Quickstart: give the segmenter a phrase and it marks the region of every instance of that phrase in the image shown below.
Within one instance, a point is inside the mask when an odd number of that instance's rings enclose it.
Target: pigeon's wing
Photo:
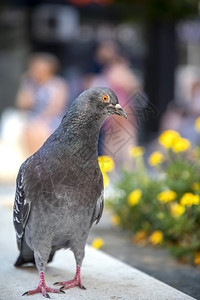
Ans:
[[[103,189],[98,199],[97,200],[97,201],[93,215],[91,223],[92,225],[96,220],[96,224],[98,224],[101,218],[103,212],[104,202],[104,192]]]
[[[17,178],[16,185],[16,189],[14,205],[13,212],[13,219],[14,225],[16,232],[18,244],[19,249],[21,245],[21,239],[23,235],[25,226],[29,216],[31,206],[30,202],[27,201],[26,196],[24,192],[24,182],[23,177],[24,169],[27,163],[27,161],[26,161],[21,165]]]

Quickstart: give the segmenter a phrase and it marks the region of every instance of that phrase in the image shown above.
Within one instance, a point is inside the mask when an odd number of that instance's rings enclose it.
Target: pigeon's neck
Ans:
[[[62,121],[63,137],[68,145],[69,144],[71,151],[83,151],[87,152],[87,154],[91,153],[91,155],[97,153],[97,149],[99,134],[104,119],[100,119],[99,116],[95,115],[89,116],[85,116],[82,112],[82,114],[70,116],[67,119]]]

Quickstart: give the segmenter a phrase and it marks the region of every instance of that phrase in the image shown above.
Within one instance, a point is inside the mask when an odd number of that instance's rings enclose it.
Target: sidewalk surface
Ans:
[[[112,226],[110,220],[111,217],[108,211],[104,210],[103,216],[100,222],[97,226],[93,226],[89,236],[88,243],[90,244],[94,238],[99,237],[103,239],[105,243],[102,250],[108,254],[131,266],[136,268],[155,278],[195,298],[200,300],[200,266],[194,266],[184,263],[182,263],[173,258],[167,250],[161,247],[143,246],[136,245],[131,241],[131,237],[128,232]]]
[[[99,251],[93,249],[87,245],[82,271],[82,280],[84,285],[87,289],[86,291],[76,288],[66,290],[66,294],[50,294],[52,299],[69,300],[85,299],[90,300],[104,300],[114,299],[127,300],[131,299],[142,300],[188,300],[193,298],[135,269]],[[5,202],[0,200],[0,224],[1,228],[0,233],[0,299],[5,300],[24,300],[28,296],[21,296],[24,292],[37,286],[39,278],[36,269],[32,266],[20,268],[16,268],[13,266],[18,254],[12,222],[12,212],[10,202]],[[57,253],[53,262],[48,265],[46,272],[46,280],[48,285],[53,286],[54,281],[68,280],[73,278],[75,270],[75,263],[73,255],[69,250],[60,250]],[[36,295],[28,297],[34,300],[43,299],[42,295]]]

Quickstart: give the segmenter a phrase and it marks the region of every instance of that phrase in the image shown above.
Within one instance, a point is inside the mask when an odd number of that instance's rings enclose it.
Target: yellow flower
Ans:
[[[200,188],[200,184],[196,182],[195,181],[192,185],[192,189],[195,190],[199,190]]]
[[[154,166],[155,166],[162,163],[164,161],[164,157],[162,153],[160,151],[156,151],[154,152],[153,152],[150,156],[148,160],[149,164],[149,165]]]
[[[175,192],[171,190],[166,190],[158,194],[157,198],[160,202],[165,203],[173,201],[177,196],[176,192]]]
[[[104,187],[108,186],[109,182],[110,182],[109,178],[106,173],[107,172],[109,172],[113,170],[114,168],[114,162],[112,158],[108,156],[99,156],[98,158],[99,166],[101,170],[103,178],[104,186]]]
[[[198,265],[200,264],[200,251],[198,251],[194,253],[194,262],[197,266]]]
[[[103,180],[104,188],[108,186],[110,182],[110,180],[108,176],[105,172],[102,172]]]
[[[120,217],[117,215],[113,215],[111,218],[111,223],[115,226],[119,225],[120,221]]]
[[[144,153],[144,148],[139,146],[135,147],[132,147],[130,150],[130,155],[135,158],[135,157],[142,156]]]
[[[161,231],[157,230],[156,232],[155,230],[149,238],[150,242],[155,245],[161,243],[163,240],[163,233]]]
[[[188,150],[190,147],[190,142],[188,139],[182,138],[178,132],[171,130],[167,130],[160,135],[159,139],[159,143],[166,148],[173,148],[171,149],[175,152],[182,152]]]
[[[184,193],[181,199],[180,200],[180,204],[184,206],[188,206],[197,205],[200,203],[200,200],[199,195],[195,195],[192,193]]]
[[[145,240],[146,236],[147,236],[147,232],[144,230],[140,230],[137,232],[136,233],[133,237],[133,242],[135,243],[139,243]]]
[[[200,132],[200,117],[198,117],[195,122],[195,128],[197,132]]]
[[[184,138],[178,137],[180,138],[177,138],[172,146],[172,150],[175,152],[181,152],[185,151],[189,149],[191,145],[189,140]]]
[[[105,244],[103,239],[99,238],[95,238],[97,239],[94,239],[91,245],[93,248],[98,249],[100,248]]]
[[[112,158],[108,156],[99,156],[98,158],[99,166],[102,172],[109,172],[113,170],[114,168],[114,162]]]
[[[198,205],[200,203],[200,199],[199,195],[194,195],[193,200],[193,205]]]
[[[176,140],[176,139],[180,137],[179,133],[175,131],[171,130],[166,130],[168,131],[165,131],[161,134],[159,138],[159,142],[163,147],[167,148],[171,148],[174,143]]]
[[[178,217],[182,215],[185,211],[185,207],[184,206],[177,203],[173,203],[170,208],[171,213],[173,217]]]
[[[140,189],[136,189],[134,190],[129,194],[128,199],[128,204],[131,206],[135,206],[139,201],[142,195],[142,191]]]

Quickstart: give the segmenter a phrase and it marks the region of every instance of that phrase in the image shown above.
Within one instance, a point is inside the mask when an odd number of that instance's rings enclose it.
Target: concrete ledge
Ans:
[[[95,250],[88,246],[86,248],[86,255],[83,263],[82,272],[82,282],[87,289],[86,291],[76,288],[65,290],[66,294],[50,294],[51,299],[70,300],[86,299],[89,300],[107,300],[111,299],[128,300],[183,300],[188,300],[193,298],[155,279],[134,268],[131,267],[103,253]],[[21,296],[24,292],[37,286],[39,278],[37,271],[34,267],[15,268],[13,265],[17,257],[18,252],[16,247],[15,234],[12,225],[12,212],[9,210],[0,206],[0,282],[1,288],[0,295],[0,299],[5,300],[25,300],[27,296]],[[53,262],[48,265],[46,272],[46,281],[49,286],[53,286],[54,281],[67,280],[74,278],[75,267],[75,263],[73,255],[69,250],[60,250],[57,253]],[[41,295],[35,295],[28,298],[35,300],[44,299]]]

